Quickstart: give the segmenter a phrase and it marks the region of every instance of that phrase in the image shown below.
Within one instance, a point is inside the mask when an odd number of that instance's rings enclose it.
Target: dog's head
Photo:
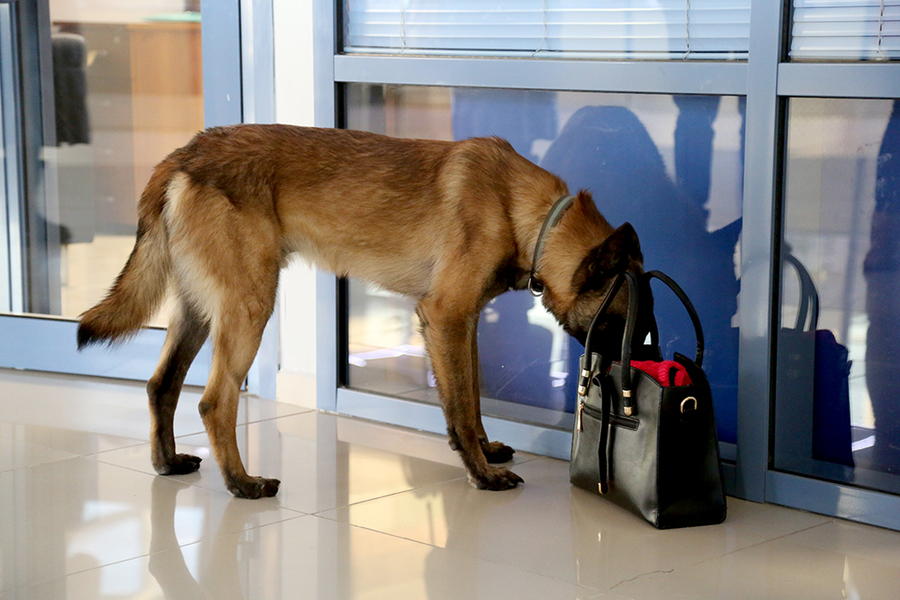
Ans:
[[[637,274],[643,274],[643,258],[637,234],[628,222],[614,230],[600,214],[587,192],[581,191],[572,211],[560,224],[559,229],[549,241],[540,267],[546,286],[543,298],[545,306],[558,320],[566,332],[584,344],[590,324],[617,276],[628,271]],[[597,327],[595,351],[611,356],[618,356],[621,344],[628,304],[628,285],[622,285]],[[652,326],[653,300],[649,285],[645,278],[640,277],[640,305],[634,339],[639,345],[644,339]]]

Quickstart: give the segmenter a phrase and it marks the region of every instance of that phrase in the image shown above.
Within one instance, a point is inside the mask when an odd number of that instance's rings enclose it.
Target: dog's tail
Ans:
[[[174,169],[170,161],[166,160],[156,168],[138,203],[138,230],[135,245],[126,264],[103,300],[80,316],[77,337],[78,349],[92,344],[104,342],[111,343],[121,341],[136,333],[155,313],[165,296],[171,265],[171,260],[168,247],[168,236],[163,212],[168,184]]]

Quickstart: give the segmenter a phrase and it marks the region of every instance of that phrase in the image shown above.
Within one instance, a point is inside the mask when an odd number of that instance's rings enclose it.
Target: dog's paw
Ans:
[[[277,492],[280,484],[280,480],[272,478],[254,477],[249,477],[245,480],[228,482],[227,486],[229,490],[235,497],[249,499],[255,499],[274,496]]]
[[[200,457],[188,454],[176,454],[173,458],[159,465],[154,465],[156,472],[161,475],[177,475],[193,473],[198,470],[202,460]]]
[[[505,468],[491,468],[485,473],[469,477],[477,488],[495,491],[501,491],[514,488],[520,483],[524,483],[524,480],[519,476]]]
[[[500,442],[496,442],[483,443],[482,446],[483,451],[488,462],[493,464],[504,463],[511,460],[515,451],[514,449]]]

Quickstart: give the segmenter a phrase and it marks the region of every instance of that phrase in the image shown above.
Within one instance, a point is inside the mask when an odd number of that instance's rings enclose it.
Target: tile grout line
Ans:
[[[609,591],[613,591],[617,587],[636,581],[645,577],[652,577],[672,574],[679,570],[699,566],[729,556],[739,553],[773,542],[780,540],[827,525],[836,521],[834,518],[827,521],[786,533],[739,548],[679,567],[675,567],[668,570],[656,570],[640,574],[628,580],[622,581],[609,588]]]
[[[696,566],[715,559],[746,551],[769,543],[779,541],[795,535],[833,523],[837,520],[828,518],[826,521],[783,534],[739,548],[726,552],[716,557],[700,561],[689,566]]]
[[[317,412],[317,409],[311,408],[295,407],[299,411],[286,414],[278,415],[270,417],[265,417],[238,423],[236,427],[246,426],[263,423],[280,419],[290,418],[314,412]],[[176,441],[181,438],[199,435],[207,433],[205,428],[197,431],[181,434],[175,437]],[[287,405],[291,407],[295,405]]]
[[[434,482],[424,485],[416,486],[344,505],[331,507],[314,512],[307,512],[284,506],[279,503],[279,508],[307,516],[318,516],[328,520],[336,522],[341,522],[324,516],[322,513],[346,509],[355,506],[359,506],[371,502],[389,498],[399,495],[417,491],[439,485],[443,485],[454,481],[466,479],[466,475]],[[151,473],[132,467],[116,463],[105,461],[95,458],[117,450],[110,450],[87,457],[76,456],[63,460],[73,460],[78,458],[93,459],[105,465],[120,468],[152,478],[161,477],[165,481],[182,484],[215,494],[236,498],[229,492],[220,490],[179,479],[171,479],[175,477],[193,476],[197,471],[187,474],[167,476]],[[149,445],[149,441],[135,446],[127,447],[132,448],[142,445]],[[215,465],[215,460],[210,462]]]
[[[657,575],[665,575],[674,573],[677,569],[677,567],[667,570],[656,570],[638,574],[630,579],[621,581],[609,588],[609,591],[614,591],[618,587],[641,579],[645,577],[651,577]]]
[[[21,590],[25,590],[53,582],[62,581],[74,576],[145,558],[149,558],[153,556],[168,552],[181,551],[186,548],[227,536],[238,535],[251,531],[296,520],[305,517],[313,517],[314,515],[280,507],[278,507],[297,514],[288,518],[258,526],[245,528],[237,531],[225,533],[218,533],[207,538],[199,539],[195,541],[166,548],[151,552],[145,552],[133,557],[113,561],[103,565],[98,565],[66,574],[60,577],[55,577],[11,588],[0,590],[0,595]],[[222,494],[213,490],[207,490],[214,493]]]
[[[343,522],[331,519],[319,513],[308,515],[341,525],[345,525],[351,528],[370,532],[413,543],[418,545],[451,553],[460,556],[464,556],[500,567],[511,569],[550,580],[559,582],[592,592],[604,593],[608,590],[603,590],[578,583],[574,583],[515,565],[500,562],[474,554],[425,542],[388,532],[347,522]]]
[[[99,457],[105,454],[138,448],[144,446],[149,446],[152,442],[148,440],[131,439],[132,443],[128,443],[123,445],[94,452],[84,453],[74,453],[63,450],[58,450],[54,448],[40,444],[34,444],[40,447],[65,453],[71,456],[46,461],[33,465],[11,469],[2,470],[0,473],[4,473],[22,469],[31,468],[77,458],[84,458],[89,459]],[[301,409],[300,412],[282,415],[249,421],[237,425],[242,426],[261,423],[275,420],[283,418],[288,418],[315,411],[317,409]],[[184,433],[175,437],[176,441],[182,438],[190,437],[205,434],[205,429],[192,432]],[[98,461],[108,465],[122,466],[107,462],[98,459]],[[112,435],[102,433],[86,432],[92,435]],[[141,472],[134,469],[129,469],[137,472]]]
[[[341,522],[334,519],[330,519],[324,516],[323,513],[346,509],[356,506],[360,506],[371,502],[378,501],[413,492],[443,485],[460,480],[465,480],[467,485],[473,489],[477,489],[469,482],[468,475],[464,474],[462,476],[438,481],[434,481],[425,485],[417,486],[362,500],[341,506],[333,507],[314,512],[309,514],[337,522]],[[515,464],[522,465],[549,457],[544,457],[537,455],[531,455],[534,457]]]
[[[325,509],[315,512],[309,514],[313,516],[318,516],[327,520],[340,523],[340,520],[327,518],[323,513],[347,509],[355,507],[409,493],[449,483],[460,480],[466,479],[466,476],[462,476],[435,482],[416,487],[411,487],[404,490],[400,490],[386,494],[362,500],[345,505]]]

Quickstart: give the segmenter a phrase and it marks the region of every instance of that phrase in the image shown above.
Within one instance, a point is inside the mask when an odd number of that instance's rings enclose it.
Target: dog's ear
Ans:
[[[576,270],[572,282],[573,287],[578,293],[594,289],[602,289],[610,278],[617,274],[624,273],[633,262],[642,263],[643,258],[638,237],[632,225],[626,222],[617,229],[600,245],[590,251]]]

